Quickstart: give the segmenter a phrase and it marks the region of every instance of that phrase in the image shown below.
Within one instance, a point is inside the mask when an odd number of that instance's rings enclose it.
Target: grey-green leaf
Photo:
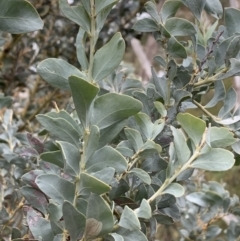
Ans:
[[[145,5],[144,5],[146,10],[151,17],[157,22],[155,23],[160,23],[160,17],[158,13],[156,3],[152,1],[147,1],[149,2],[145,3]]]
[[[240,61],[237,59],[234,58],[230,59],[230,69],[225,73],[219,76],[218,80],[222,80],[233,76],[237,76],[240,75]]]
[[[237,36],[233,38],[230,43],[227,49],[225,57],[225,61],[228,61],[229,63],[229,59],[233,58],[237,58],[238,52],[239,54],[240,46],[240,36]]]
[[[69,5],[67,0],[59,0],[59,6],[62,13],[69,19],[77,24],[81,27],[87,32],[90,33],[90,20],[88,14],[85,9],[82,5],[72,6]]]
[[[92,119],[92,124],[97,125],[100,129],[104,129],[113,125],[131,116],[136,114],[142,109],[142,105],[141,102],[129,96],[117,94],[115,93],[108,93],[97,98],[94,103],[94,107]]]
[[[45,215],[47,214],[47,209],[48,201],[43,193],[36,189],[29,186],[25,186],[21,188],[20,191],[23,196],[29,203],[33,207],[38,210]]]
[[[92,238],[105,235],[109,233],[113,230],[114,223],[113,216],[112,212],[108,205],[99,195],[95,194],[91,194],[88,200],[87,213],[86,217],[87,217],[85,232],[84,237],[87,238]]]
[[[204,8],[206,12],[214,17],[219,19],[220,18],[221,20],[223,13],[223,8],[221,3],[220,0],[206,0],[206,4],[205,4]]]
[[[145,138],[146,139],[151,139],[152,134],[154,126],[150,119],[150,118],[147,114],[143,113],[138,113],[138,114],[134,116],[140,128],[141,132]],[[142,144],[141,145],[142,147]]]
[[[147,201],[146,199],[143,199],[139,208],[137,210],[136,208],[136,213],[138,217],[139,218],[150,219],[152,215],[152,212],[151,207]]]
[[[38,14],[36,10],[31,4],[30,2],[23,0],[4,0],[0,1],[0,20],[1,22],[0,27],[0,31],[8,32],[14,34],[20,34],[34,31],[39,30],[43,28],[43,22]]]
[[[100,136],[99,144],[98,148],[100,148],[111,142],[120,132],[127,124],[127,120],[125,119],[103,129],[101,129]]]
[[[64,170],[66,174],[77,177],[79,175],[80,169],[80,153],[78,149],[73,145],[71,143],[60,141],[56,142],[59,144],[64,160],[65,165],[64,166]]]
[[[108,43],[101,48],[95,53],[93,63],[93,70],[92,74],[94,81],[98,81],[103,79],[113,72],[118,66],[122,60],[124,52],[125,52],[125,43],[120,33],[116,33],[111,39]]]
[[[78,133],[75,129],[69,122],[62,118],[52,118],[46,115],[43,115],[41,114],[37,116],[37,120],[40,122],[43,127],[53,135],[61,140],[69,142],[78,147],[79,138],[79,134]]]
[[[230,36],[232,37],[227,38],[224,40],[219,44],[217,50],[216,48],[215,58],[215,62],[219,67],[224,64],[225,64],[226,49],[227,49],[230,43],[234,37],[235,36]],[[205,53],[205,48],[204,51]]]
[[[145,183],[149,185],[151,184],[151,179],[148,173],[143,170],[139,168],[134,168],[130,170],[129,173],[133,173],[135,175]]]
[[[125,158],[117,151],[113,148],[109,146],[106,146],[98,150],[90,157],[86,163],[86,170],[88,173],[97,172],[107,167],[113,167],[116,171],[118,173],[123,173],[127,168],[127,162]]]
[[[116,1],[111,1],[114,3],[112,3],[106,7],[101,10],[97,15],[96,22],[96,28],[98,33],[100,32],[103,27],[107,17],[109,14]],[[99,1],[102,2],[101,0]]]
[[[172,133],[174,137],[174,144],[178,160],[178,162],[180,166],[187,162],[189,158],[191,153],[187,145],[186,140],[183,134],[180,130],[175,128],[172,125],[171,127]]]
[[[47,152],[45,152],[40,155],[40,159],[46,162],[48,162],[58,166],[61,168],[65,167],[64,166],[64,162],[62,154],[60,150],[59,151]]]
[[[84,161],[87,162],[88,160],[98,148],[99,140],[100,136],[100,132],[98,127],[94,125],[93,125],[90,130],[90,133],[86,140],[86,144]]]
[[[183,2],[190,10],[193,14],[198,20],[199,22],[201,18],[201,14],[206,2],[206,0],[183,0]]]
[[[41,175],[36,179],[36,183],[42,192],[43,192],[48,196],[59,204],[64,204],[62,203],[66,200],[72,203],[73,203],[74,198],[75,194],[75,188],[74,184],[56,175],[52,174],[44,174],[46,175]]]
[[[72,241],[76,241],[82,238],[84,232],[86,221],[86,217],[75,208],[70,202],[66,201],[63,204],[62,209],[63,213],[63,217],[66,228],[68,231],[70,235]]]
[[[207,105],[205,105],[205,108],[211,108],[215,106],[220,101],[225,99],[226,93],[225,87],[222,80],[217,80],[219,81],[215,81],[214,86],[214,95],[213,97]]]
[[[99,14],[100,10],[101,12],[102,10],[110,5],[112,5],[118,2],[118,0],[96,0],[95,3],[96,10],[95,11],[96,14]]]
[[[189,21],[181,18],[173,17],[166,20],[165,27],[170,34],[174,36],[191,36],[196,34],[196,30],[194,25]]]
[[[53,240],[54,236],[51,226],[50,222],[46,219],[42,217],[39,213],[36,212],[32,209],[30,209],[27,213],[27,222],[30,230],[32,234],[35,239],[39,240],[40,236],[42,241],[46,241]],[[43,231],[44,229],[44,233]]]
[[[69,81],[69,83],[73,97],[73,99],[78,116],[84,128],[88,128],[89,127],[90,115],[90,107],[99,90],[100,89],[96,86],[88,82],[83,79],[76,76],[70,76]]]
[[[155,32],[160,30],[160,26],[152,19],[148,18],[144,18],[139,20],[134,24],[132,28],[136,31],[141,32]]]
[[[92,172],[92,176],[93,176],[98,179],[107,184],[110,184],[114,177],[115,173],[115,169],[111,167],[107,167],[97,172],[93,173]]]
[[[208,129],[207,135],[206,139],[209,146],[213,148],[220,147],[225,147],[230,146],[236,142],[236,140],[234,137],[233,133],[228,130],[227,128],[221,127],[212,127]]]
[[[110,191],[111,187],[105,183],[98,179],[93,176],[90,175],[86,173],[81,173],[80,178],[80,182],[79,189],[81,194],[87,194],[85,195],[92,193],[96,193],[100,195],[104,193],[106,193]]]
[[[187,54],[186,50],[182,44],[176,40],[176,38],[172,36],[168,41],[167,50],[168,54],[173,58],[187,58]]]
[[[182,2],[178,0],[169,0],[164,2],[160,12],[162,21],[164,24],[168,18],[174,17],[176,13],[180,6],[181,6]]]
[[[88,69],[89,63],[86,54],[85,50],[85,46],[84,46],[87,35],[85,30],[84,29],[80,27],[77,35],[76,42],[76,47],[77,57],[83,71],[85,71]],[[70,75],[74,75],[73,73]]]
[[[123,237],[120,235],[116,233],[112,233],[110,234],[114,239],[114,241],[124,241]]]
[[[240,33],[240,24],[239,26],[240,18],[240,10],[239,10],[235,8],[225,8],[225,22],[229,36],[231,36],[235,33]]]
[[[179,113],[177,117],[177,120],[181,125],[184,130],[187,134],[193,141],[196,147],[197,146],[198,146],[201,140],[206,127],[206,125],[204,121],[188,113]]]
[[[229,151],[219,148],[214,148],[207,152],[200,155],[191,165],[191,167],[211,171],[225,171],[233,167],[234,163],[235,162],[233,153],[232,153]]]
[[[124,241],[131,241],[135,240],[140,241],[146,241],[148,240],[144,234],[139,230],[133,230],[133,231],[123,228],[118,228],[116,231],[117,234],[121,235],[124,239]]]
[[[162,56],[158,55],[159,56],[155,56],[154,59],[154,60],[160,64],[161,66],[165,68],[166,66],[166,62],[164,58]]]
[[[180,196],[184,195],[185,191],[182,185],[181,185],[177,183],[172,183],[166,187],[162,193],[162,194],[166,194],[167,193],[172,195],[176,197],[182,197]]]
[[[226,95],[226,98],[225,98],[223,107],[221,108],[218,114],[218,117],[223,118],[235,107],[237,99],[237,95],[236,92],[232,86],[228,91]]]
[[[141,226],[137,216],[136,216],[135,212],[126,205],[124,208],[123,212],[122,214],[118,225],[131,231],[134,230],[140,230]]]
[[[141,148],[143,145],[143,141],[141,135],[137,130],[129,128],[125,128],[124,130],[125,134],[131,145],[135,151],[136,152],[138,152]]]
[[[78,76],[82,78],[85,78],[84,74],[79,70],[65,61],[61,59],[52,58],[48,58],[48,59],[42,61],[37,67],[37,71],[40,76],[48,83],[53,86],[59,88],[63,90],[70,90],[68,79],[70,75],[74,75]]]

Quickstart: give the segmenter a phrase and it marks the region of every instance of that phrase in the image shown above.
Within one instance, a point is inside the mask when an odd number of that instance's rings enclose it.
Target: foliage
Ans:
[[[149,83],[145,86],[138,80],[128,77],[119,66],[125,51],[125,43],[120,32],[115,33],[106,44],[98,48],[96,44],[105,21],[116,0],[82,0],[78,6],[70,6],[66,0],[59,0],[59,7],[65,16],[80,26],[77,38],[76,51],[81,68],[76,68],[62,59],[48,58],[37,65],[38,74],[50,84],[62,90],[71,92],[74,111],[56,110],[43,114],[37,115],[37,120],[44,129],[38,132],[39,138],[17,132],[19,124],[12,121],[12,111],[7,110],[2,118],[1,151],[1,173],[0,180],[5,180],[1,192],[2,207],[0,213],[0,225],[2,239],[22,240],[33,239],[46,241],[51,240],[104,240],[108,241],[131,240],[151,240],[155,237],[157,224],[170,225],[181,219],[181,240],[213,240],[223,233],[215,222],[230,212],[239,217],[239,200],[237,196],[231,197],[220,183],[196,180],[203,170],[214,171],[225,171],[232,168],[239,153],[239,138],[240,109],[235,109],[236,93],[232,87],[226,92],[223,80],[239,74],[239,11],[231,8],[225,8],[225,27],[216,25],[206,30],[201,28],[201,15],[204,10],[216,18],[222,18],[223,9],[219,1],[167,0],[158,13],[155,1],[149,1],[144,5],[150,17],[138,20],[132,28],[139,32],[153,32],[154,38],[163,50],[164,55],[159,55],[154,58],[164,68],[164,76],[158,77],[154,69]],[[181,4],[189,8],[195,17],[197,24],[175,16]],[[235,240],[239,235],[239,224],[232,222],[227,229],[227,240]],[[207,105],[201,105],[201,99],[212,87],[215,91],[213,98]],[[217,116],[210,112],[209,108],[216,105],[220,100],[224,103]],[[199,108],[204,114],[200,118],[186,112],[187,108]],[[27,225],[29,230],[23,227],[22,217],[24,204]],[[85,49],[86,39],[90,43],[89,52]],[[12,25],[17,29],[18,25]]]

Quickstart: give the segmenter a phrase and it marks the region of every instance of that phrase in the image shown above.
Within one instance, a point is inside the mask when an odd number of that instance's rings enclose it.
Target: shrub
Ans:
[[[239,31],[240,12],[232,8],[225,8],[225,26],[218,26],[218,21],[208,29],[201,28],[201,14],[203,10],[217,19],[222,17],[223,10],[219,0],[211,1],[173,0],[165,1],[159,13],[155,1],[148,1],[144,6],[151,17],[138,20],[132,28],[139,32],[153,32],[154,38],[163,50],[164,55],[158,55],[154,58],[164,70],[164,75],[159,78],[153,68],[151,81],[145,86],[138,80],[128,77],[120,66],[125,50],[125,43],[120,33],[114,34],[108,43],[96,50],[96,43],[107,16],[117,1],[83,0],[79,6],[69,6],[66,0],[59,0],[59,6],[65,16],[80,26],[76,48],[81,70],[60,59],[49,58],[41,62],[37,69],[40,76],[53,86],[71,92],[74,111],[59,110],[37,115],[37,119],[44,129],[39,132],[39,136],[45,136],[43,141],[28,133],[27,138],[29,145],[23,149],[19,157],[13,154],[16,134],[16,128],[8,127],[10,111],[6,112],[2,126],[5,132],[1,135],[4,168],[10,176],[9,180],[19,181],[20,192],[26,201],[15,199],[19,203],[12,213],[8,214],[9,206],[3,206],[0,213],[2,229],[14,240],[28,240],[23,238],[24,230],[20,230],[11,222],[24,203],[29,204],[26,208],[26,221],[33,239],[46,241],[81,240],[116,240],[154,240],[156,233],[157,224],[170,225],[180,220],[182,225],[179,229],[183,240],[213,240],[223,232],[215,221],[230,213],[239,215],[239,200],[237,196],[231,197],[220,183],[197,180],[200,170],[217,171],[225,171],[232,168],[239,153],[239,109],[235,109],[236,93],[232,87],[226,92],[223,80],[239,74]],[[186,5],[196,18],[196,24],[175,15],[181,4]],[[227,240],[236,240],[240,233],[239,224],[231,222],[226,232]],[[213,97],[206,105],[201,105],[201,98],[212,89],[216,90]],[[187,112],[188,108],[199,108],[204,114],[199,118]],[[220,101],[224,102],[217,116],[213,114],[208,109],[215,106]],[[18,173],[26,172],[21,178],[12,172],[13,164],[17,166]],[[90,40],[90,49],[88,55],[85,50],[86,39]]]

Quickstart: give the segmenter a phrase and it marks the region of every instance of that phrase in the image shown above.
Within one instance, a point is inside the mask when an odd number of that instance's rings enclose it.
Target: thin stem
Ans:
[[[171,80],[168,76],[167,83],[168,83],[167,86],[167,107],[170,107],[171,90]],[[166,66],[168,66],[169,59],[168,57],[168,53],[166,52],[166,48],[164,48],[165,50]],[[166,69],[166,73],[168,74],[169,69]]]
[[[216,81],[217,79],[218,81],[217,77],[223,73],[225,73],[228,69],[229,68],[225,68],[223,69],[213,76],[209,78],[208,77],[205,79],[200,81],[193,84],[194,87],[198,87],[203,85],[212,83]]]
[[[91,26],[90,39],[90,49],[89,64],[88,75],[88,79],[90,82],[94,82],[92,80],[93,62],[94,55],[95,49],[96,30],[95,13],[95,4],[94,0],[90,0],[91,10],[91,17],[90,15]]]
[[[205,106],[203,106],[199,103],[197,101],[193,100],[193,103],[201,110],[208,116],[214,120],[214,121],[218,121],[221,120],[212,114],[207,110],[205,110],[207,109],[203,107]]]
[[[152,197],[148,199],[148,203],[150,203],[154,201],[158,196],[162,195],[163,192],[182,172],[189,168],[192,163],[200,154],[200,152],[204,145],[206,140],[206,137],[207,129],[206,129],[203,135],[202,140],[200,144],[196,149],[192,156],[191,157],[180,169],[176,170],[172,177],[168,179],[166,179],[162,186],[159,189]]]

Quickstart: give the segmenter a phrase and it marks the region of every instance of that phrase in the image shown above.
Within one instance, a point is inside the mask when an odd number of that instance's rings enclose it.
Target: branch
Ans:
[[[225,31],[221,31],[216,37],[214,41],[212,43],[210,47],[209,49],[208,47],[208,51],[207,53],[201,62],[199,67],[199,71],[201,71],[203,66],[206,62],[210,56],[213,52],[213,50],[215,46],[218,42],[220,37],[221,37],[224,32]]]

